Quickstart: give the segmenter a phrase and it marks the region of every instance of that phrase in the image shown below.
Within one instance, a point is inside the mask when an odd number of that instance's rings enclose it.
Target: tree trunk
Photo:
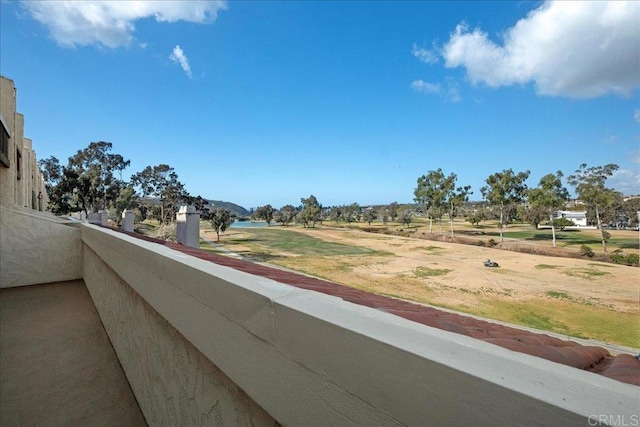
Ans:
[[[450,222],[451,236],[452,241],[454,237],[453,219],[453,207],[452,205],[449,214]]]
[[[605,239],[600,218],[598,207],[599,206],[595,205],[595,210],[598,228],[600,229],[602,242],[603,249],[605,254],[607,253],[606,243],[606,239]]]
[[[553,213],[551,213],[550,216],[552,232],[553,246],[555,249],[556,245],[556,240],[555,227],[554,222]]]
[[[500,241],[503,242],[503,210],[501,207],[500,214],[500,222],[499,227],[500,237]]]

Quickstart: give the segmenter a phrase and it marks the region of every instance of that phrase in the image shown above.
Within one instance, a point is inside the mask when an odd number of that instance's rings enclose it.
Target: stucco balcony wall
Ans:
[[[217,417],[233,424],[334,425],[428,425],[432,424],[555,425],[585,425],[595,417],[609,414],[631,420],[637,414],[637,387],[460,335],[424,326],[399,317],[324,294],[292,287],[272,280],[201,260],[150,242],[84,223],[81,228],[84,245],[84,280],[147,421],[153,425],[176,421],[199,424]]]
[[[82,246],[80,230],[77,223],[55,216],[50,213],[36,211],[29,209],[0,207],[0,287],[2,288],[82,279],[83,270],[82,265]]]

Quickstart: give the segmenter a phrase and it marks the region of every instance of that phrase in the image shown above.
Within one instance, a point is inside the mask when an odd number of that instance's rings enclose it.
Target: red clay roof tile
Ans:
[[[475,338],[509,349],[596,373],[629,384],[640,385],[640,360],[630,355],[624,354],[613,356],[604,348],[592,346],[584,346],[572,341],[566,341],[543,334],[506,326],[409,302],[366,292],[323,280],[254,263],[248,261],[211,253],[203,250],[191,248],[178,244],[155,239],[135,233],[125,233],[131,236],[144,240],[157,243],[211,262],[270,279],[289,285],[340,297],[346,301],[378,309],[418,323]]]

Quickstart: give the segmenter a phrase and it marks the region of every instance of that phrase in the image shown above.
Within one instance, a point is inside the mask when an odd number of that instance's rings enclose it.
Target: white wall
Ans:
[[[170,392],[182,386],[195,391],[203,406],[193,409],[196,414],[217,398],[200,393],[192,380],[181,380],[184,375],[198,378],[201,368],[194,368],[191,346],[250,398],[249,418],[262,416],[261,408],[283,425],[428,425],[432,424],[563,425],[587,425],[590,416],[614,415],[631,419],[637,412],[638,388],[594,374],[495,346],[472,338],[431,328],[370,308],[349,303],[338,298],[293,287],[200,260],[162,246],[89,225],[81,225],[85,251],[84,278],[147,420],[176,419],[175,413],[167,413],[162,402],[169,402],[169,412],[183,408],[179,394]],[[154,323],[170,325],[172,340],[158,339]],[[141,357],[152,366],[138,362]],[[178,344],[184,338],[190,345]]]
[[[20,208],[13,209],[0,207],[0,288],[82,279],[82,246],[80,229],[72,226],[70,222],[51,214]]]

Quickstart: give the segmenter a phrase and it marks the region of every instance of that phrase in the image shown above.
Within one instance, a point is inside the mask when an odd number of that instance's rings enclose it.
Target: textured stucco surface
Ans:
[[[83,281],[67,282],[20,287],[0,290],[0,426],[145,426],[146,424]]]
[[[78,228],[68,225],[61,219],[47,213],[36,212],[28,209],[9,209],[0,207],[0,288],[82,279],[82,253],[81,234]]]
[[[339,298],[289,286],[264,277],[207,262],[156,244],[90,225],[82,225],[84,243],[151,307],[232,381],[279,422],[285,425],[425,425],[433,424],[532,425],[585,425],[592,414],[619,414],[628,417],[637,412],[637,388],[632,386],[532,356],[515,352],[465,336],[432,328],[376,310],[347,302]],[[90,273],[85,263],[85,280],[91,292],[90,275],[99,283],[105,272]],[[145,340],[147,346],[155,346],[154,340]],[[123,322],[118,331],[131,324]]]
[[[147,421],[150,425],[185,426],[227,425],[232,426],[261,426],[276,425],[274,419],[254,402],[160,315],[89,248],[84,249],[85,262],[84,268],[87,286],[96,304],[101,317]]]

